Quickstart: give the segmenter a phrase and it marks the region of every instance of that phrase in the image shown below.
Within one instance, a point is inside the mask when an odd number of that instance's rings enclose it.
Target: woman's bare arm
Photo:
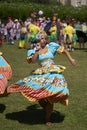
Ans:
[[[67,56],[72,65],[76,66],[76,62],[75,59],[73,59],[69,52],[65,49],[64,49],[63,53]]]

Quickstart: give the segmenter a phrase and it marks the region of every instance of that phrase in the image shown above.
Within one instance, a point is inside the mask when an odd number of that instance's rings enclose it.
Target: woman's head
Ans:
[[[43,38],[39,40],[38,41],[36,44],[36,50],[40,50],[40,49],[45,47],[47,42],[46,43],[46,39],[44,38]]]
[[[37,44],[36,42],[36,49],[38,52],[41,48],[41,45],[39,41]]]
[[[40,42],[40,44],[42,48],[45,47],[47,42],[45,38],[42,38]]]
[[[37,33],[36,39],[37,43],[40,43],[41,47],[43,47],[48,43],[48,39],[47,35],[45,31],[40,31],[38,35]]]

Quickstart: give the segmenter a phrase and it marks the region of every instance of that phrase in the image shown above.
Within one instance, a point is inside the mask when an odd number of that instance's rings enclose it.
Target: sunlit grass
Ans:
[[[64,75],[68,83],[68,87],[70,91],[69,102],[69,106],[67,107],[63,106],[59,104],[58,103],[54,105],[54,110],[52,115],[52,119],[53,125],[50,127],[45,126],[44,121],[44,112],[40,106],[39,107],[38,102],[33,102],[35,103],[30,102],[19,93],[9,94],[8,96],[4,97],[0,97],[0,130],[86,130],[87,128],[87,66],[87,50],[80,50],[78,49],[73,52],[71,52],[72,57],[74,57],[77,61],[78,65],[77,67],[73,67],[68,60],[63,54],[61,55],[56,55],[55,60],[55,64],[60,64],[66,66],[66,71],[65,69]],[[27,50],[29,46],[27,43],[27,49],[18,49],[18,42],[15,42],[15,45],[8,45],[5,41],[0,49],[3,53],[3,54],[9,62],[11,66],[13,71],[13,75],[11,80],[9,81],[8,85],[15,82],[20,79],[25,77],[29,75],[31,71],[37,68],[38,64],[28,64],[26,60],[26,58]]]

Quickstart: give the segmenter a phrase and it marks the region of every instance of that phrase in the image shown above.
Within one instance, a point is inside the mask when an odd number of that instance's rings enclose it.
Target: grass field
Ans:
[[[56,55],[55,58],[55,62],[56,64],[60,64],[66,66],[66,71],[65,69],[64,75],[68,83],[68,87],[70,91],[69,101],[69,105],[70,106],[66,107],[58,103],[54,105],[54,111],[53,111],[51,119],[53,123],[52,126],[48,127],[44,124],[44,112],[42,108],[38,105],[38,102],[33,102],[35,103],[30,102],[24,97],[19,93],[9,94],[6,96],[0,97],[0,130],[86,130],[87,128],[87,67],[87,50],[81,50],[77,49],[73,52],[71,52],[72,57],[74,57],[77,61],[78,65],[77,67],[73,67],[64,55]],[[18,49],[18,44],[16,41],[15,45],[8,45],[7,43],[3,43],[3,45],[0,49],[3,53],[3,54],[9,62],[12,68],[13,72],[12,78],[8,83],[8,85],[15,82],[20,79],[25,77],[28,76],[33,69],[37,68],[37,63],[35,64],[28,64],[26,60],[27,49]],[[27,47],[28,49],[28,44]]]

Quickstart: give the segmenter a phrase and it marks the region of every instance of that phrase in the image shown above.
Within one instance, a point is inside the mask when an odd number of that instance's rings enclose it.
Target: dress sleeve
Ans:
[[[27,55],[27,61],[28,63],[32,63],[32,57],[35,53],[35,49],[30,49],[32,50],[28,50]]]
[[[27,55],[27,60],[32,59],[32,57],[35,53],[35,49],[30,49],[32,50],[28,50]]]
[[[58,43],[52,42],[48,44],[48,47],[53,54],[57,53],[55,52],[62,53],[64,49],[64,46],[60,46]]]
[[[64,50],[64,46],[60,46],[57,50],[57,51],[60,55]]]
[[[27,57],[31,56],[35,54],[35,49],[30,49],[32,50],[28,50],[27,55]]]

